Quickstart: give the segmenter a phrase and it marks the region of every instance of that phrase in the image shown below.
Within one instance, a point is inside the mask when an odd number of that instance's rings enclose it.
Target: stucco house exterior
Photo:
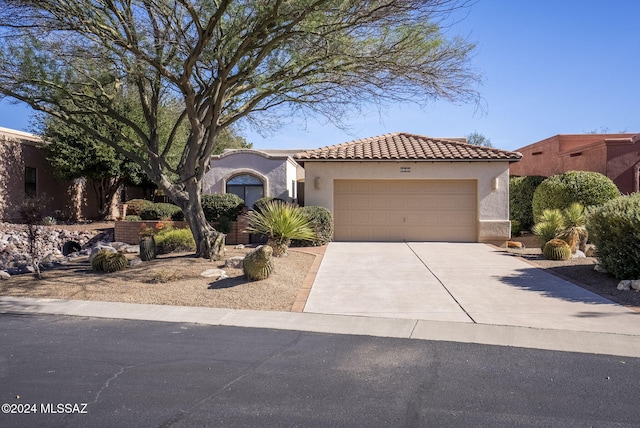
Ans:
[[[522,160],[511,167],[511,174],[521,176],[528,176],[532,175],[549,176],[574,170],[599,172],[608,177],[615,183],[620,191],[624,194],[640,191],[640,134],[620,133],[622,134],[587,134],[557,135],[521,148],[516,150],[522,154]]]
[[[510,238],[509,203],[509,169],[511,164],[520,160],[520,153],[467,144],[464,138],[434,138],[403,133],[393,133],[297,153],[294,158],[305,168],[305,205],[317,205],[327,207],[334,215],[336,241],[435,241],[488,242],[502,244]]]
[[[45,196],[49,203],[44,210],[45,215],[49,215],[58,218],[70,218],[74,219],[93,218],[99,214],[95,195],[91,187],[82,180],[65,182],[56,179],[47,160],[43,148],[45,144],[39,136],[28,133],[0,127],[0,220],[13,221],[19,220],[18,208],[27,196]],[[117,216],[118,206],[113,206],[113,215]]]
[[[246,205],[251,208],[257,199],[268,196],[281,199],[290,202],[303,203],[303,193],[304,170],[292,157],[300,150],[266,150],[244,149],[228,149],[220,155],[212,156],[210,164],[211,168],[205,176],[203,186],[203,193],[207,194],[222,193],[234,193],[244,200]]]

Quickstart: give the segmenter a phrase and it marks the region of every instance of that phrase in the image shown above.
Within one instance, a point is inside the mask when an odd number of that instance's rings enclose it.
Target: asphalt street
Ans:
[[[523,427],[637,427],[640,423],[639,389],[640,359],[473,344],[191,324],[40,315],[0,314],[0,427],[115,427],[224,427],[228,426],[373,427],[382,426],[453,427],[468,426]]]

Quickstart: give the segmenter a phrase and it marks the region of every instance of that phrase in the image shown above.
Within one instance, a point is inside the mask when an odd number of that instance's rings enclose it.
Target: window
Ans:
[[[25,195],[28,197],[36,197],[36,179],[37,175],[36,172],[36,168],[25,167],[24,179],[25,187]]]
[[[264,196],[264,186],[262,181],[258,177],[246,174],[244,175],[239,175],[234,177],[227,182],[226,192],[235,194],[245,201],[245,205],[250,208],[251,208],[256,201]]]

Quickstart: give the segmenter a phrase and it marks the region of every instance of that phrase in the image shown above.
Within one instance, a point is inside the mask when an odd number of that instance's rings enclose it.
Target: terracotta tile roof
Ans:
[[[327,160],[383,161],[387,160],[394,161],[407,160],[416,161],[518,161],[521,157],[520,153],[468,144],[463,142],[459,139],[442,139],[404,133],[391,133],[384,135],[362,139],[317,149],[304,151],[296,154],[294,158],[302,161]]]

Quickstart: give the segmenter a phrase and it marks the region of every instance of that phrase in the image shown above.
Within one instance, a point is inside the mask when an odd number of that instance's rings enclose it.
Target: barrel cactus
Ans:
[[[152,260],[156,258],[156,244],[154,236],[146,236],[141,239],[139,244],[140,248],[140,259],[143,261],[147,261]]]
[[[105,259],[110,252],[106,250],[100,250],[94,257],[91,262],[91,266],[93,270],[98,271],[103,271],[102,264]]]
[[[551,260],[566,260],[570,258],[572,253],[571,248],[564,240],[560,239],[552,239],[545,244],[543,250],[543,254],[546,259]]]
[[[268,278],[273,269],[272,255],[273,251],[272,247],[267,245],[262,245],[246,255],[243,262],[243,272],[250,281],[261,280]]]
[[[128,261],[126,257],[123,253],[108,253],[102,262],[102,270],[109,273],[119,271],[124,269],[128,266]]]

